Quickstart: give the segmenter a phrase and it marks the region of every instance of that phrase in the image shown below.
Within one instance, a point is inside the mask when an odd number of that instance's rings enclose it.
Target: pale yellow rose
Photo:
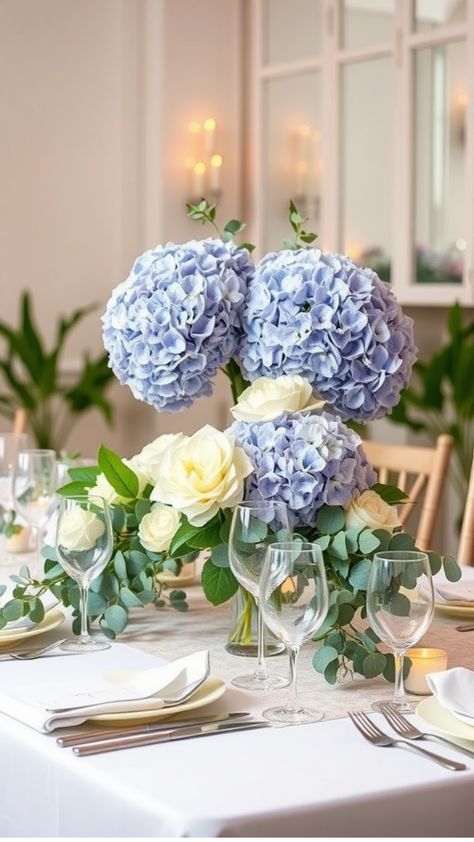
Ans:
[[[374,491],[370,490],[366,490],[361,494],[355,496],[346,512],[346,528],[354,528],[360,531],[364,528],[368,527],[371,529],[383,529],[392,533],[394,529],[401,526],[398,514],[397,508],[388,504]]]
[[[138,535],[140,542],[145,549],[154,552],[164,552],[168,550],[172,539],[177,531],[180,521],[180,514],[173,508],[160,503],[156,503],[152,507],[149,513],[143,516],[139,526]]]
[[[317,399],[313,392],[311,384],[304,378],[298,375],[283,375],[277,378],[261,377],[254,381],[240,396],[236,405],[230,409],[235,420],[250,422],[272,420],[285,411],[289,412],[306,411],[323,408],[325,402]]]
[[[163,434],[147,445],[132,460],[143,475],[146,476],[148,483],[154,485],[157,479],[157,468],[162,453],[173,441],[180,440],[183,436],[182,432],[177,434]]]
[[[97,496],[101,497],[110,505],[115,505],[126,504],[131,498],[124,497],[118,494],[102,472],[96,477],[96,485],[89,489],[88,496]],[[148,476],[143,470],[136,456],[129,459],[123,459],[124,464],[131,468],[137,476],[139,484],[138,496],[142,493],[145,487],[149,482]]]
[[[79,507],[74,507],[64,512],[59,523],[58,534],[57,539],[59,544],[69,551],[84,551],[92,549],[100,537],[104,534],[105,528],[103,521],[94,513],[83,509]]]
[[[244,487],[244,480],[253,470],[252,464],[242,448],[236,446],[234,436],[220,432],[211,426],[207,425],[191,436],[183,436],[174,440],[163,452],[158,465],[157,481],[149,499],[170,505],[187,516],[190,523],[195,526],[200,526],[206,523],[222,508],[232,507],[243,499]]]

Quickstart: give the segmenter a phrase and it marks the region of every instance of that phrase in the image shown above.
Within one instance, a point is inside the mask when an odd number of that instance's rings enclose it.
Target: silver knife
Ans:
[[[176,729],[156,734],[151,733],[144,736],[133,736],[74,747],[72,752],[80,757],[130,748],[150,745],[191,738],[210,736],[226,733],[272,727],[269,722],[252,720],[247,722],[230,722],[207,724],[180,729]]]
[[[144,736],[150,733],[163,732],[196,726],[227,721],[232,721],[251,715],[247,712],[231,712],[184,719],[175,721],[162,721],[155,723],[124,727],[84,731],[58,737],[56,741],[60,747],[71,747],[91,743],[111,740],[122,737],[135,736]]]

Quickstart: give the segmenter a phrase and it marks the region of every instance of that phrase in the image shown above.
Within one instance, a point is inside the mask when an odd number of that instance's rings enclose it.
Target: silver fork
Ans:
[[[452,742],[448,739],[430,732],[423,732],[418,729],[389,704],[389,703],[380,705],[380,710],[395,732],[400,736],[408,740],[412,740],[425,739],[437,741],[461,752],[474,759],[474,751],[467,749]]]
[[[466,770],[465,765],[428,751],[415,744],[399,739],[391,738],[379,729],[369,718],[364,712],[350,712],[349,716],[355,726],[364,737],[373,745],[379,747],[384,747],[395,746],[409,750],[427,757],[442,766],[453,771]]]
[[[0,651],[0,660],[8,660],[12,659],[17,660],[28,660],[38,658],[60,646],[66,639],[61,639],[52,644],[42,648],[29,649],[15,653],[14,652],[2,654]]]

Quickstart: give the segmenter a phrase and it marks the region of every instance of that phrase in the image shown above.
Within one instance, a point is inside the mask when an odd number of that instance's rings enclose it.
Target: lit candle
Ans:
[[[211,117],[204,120],[204,141],[205,149],[208,154],[212,154],[214,151],[215,138],[216,126],[216,120]]]
[[[435,672],[443,671],[447,669],[447,652],[440,648],[414,648],[407,651],[406,656],[411,660],[411,665],[409,673],[403,684],[407,692],[417,695],[429,695],[431,692],[426,681],[426,675]]]
[[[193,168],[193,196],[195,199],[199,199],[203,198],[205,191],[205,179],[206,167],[203,162],[197,162]]]
[[[214,192],[218,192],[220,188],[220,173],[223,161],[221,154],[213,154],[210,161],[211,167],[211,183],[210,187]]]

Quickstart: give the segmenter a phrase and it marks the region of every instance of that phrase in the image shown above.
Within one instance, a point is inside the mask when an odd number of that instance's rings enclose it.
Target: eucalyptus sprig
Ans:
[[[217,205],[209,202],[203,197],[198,204],[186,203],[187,213],[188,217],[203,224],[209,223],[215,230],[219,238],[226,242],[234,239],[235,235],[241,233],[246,227],[247,224],[235,219],[231,219],[221,231],[216,221]],[[241,249],[245,248],[250,252],[254,250],[255,246],[251,243],[246,242],[237,246]]]
[[[289,211],[288,216],[290,224],[295,234],[294,240],[284,239],[283,244],[284,248],[292,250],[296,250],[309,247],[317,238],[317,234],[304,230],[303,225],[310,219],[301,216],[292,200],[289,201]]]

